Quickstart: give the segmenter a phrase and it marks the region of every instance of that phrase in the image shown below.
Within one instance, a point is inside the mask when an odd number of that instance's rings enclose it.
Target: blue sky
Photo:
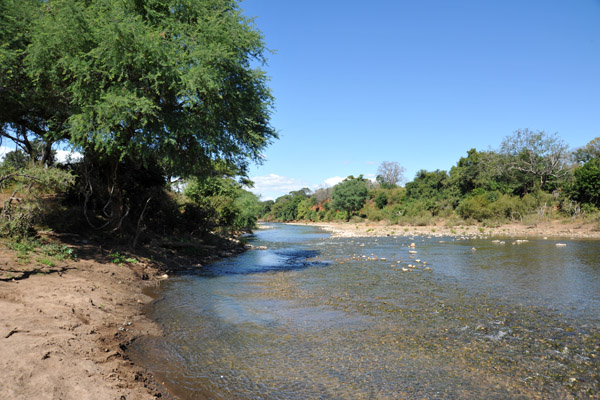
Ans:
[[[406,178],[411,181],[418,170],[450,169],[471,147],[480,150],[497,149],[503,138],[518,129],[542,130],[557,134],[572,147],[581,147],[600,134],[600,0],[505,0],[501,1],[467,0],[372,1],[330,0],[293,2],[280,0],[243,0],[240,5],[246,15],[256,17],[255,25],[263,32],[267,46],[274,51],[264,68],[271,77],[270,85],[276,100],[272,121],[281,136],[265,152],[265,163],[251,167],[250,175],[256,183],[254,191],[267,200],[306,186],[313,189],[349,175],[374,176],[381,161],[395,161],[406,168]]]

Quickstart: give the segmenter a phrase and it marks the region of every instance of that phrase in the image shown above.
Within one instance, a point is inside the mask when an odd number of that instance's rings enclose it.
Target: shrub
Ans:
[[[576,199],[584,203],[588,203],[600,207],[600,158],[594,158],[587,162],[581,167],[574,172],[575,180],[573,187]]]
[[[34,225],[39,222],[42,214],[44,198],[55,196],[64,193],[74,182],[74,178],[69,172],[56,168],[47,168],[41,165],[31,164],[22,172],[16,172],[5,174],[0,181],[2,185],[11,184],[13,193],[8,200],[4,203],[0,212],[0,234],[18,239],[29,237],[35,233]]]
[[[492,210],[490,208],[490,202],[485,194],[481,194],[463,199],[459,204],[457,211],[460,216],[464,219],[473,218],[479,221],[490,218],[493,216]]]
[[[387,196],[385,192],[380,192],[376,195],[375,199],[375,203],[378,209],[382,209],[388,204],[388,200]]]

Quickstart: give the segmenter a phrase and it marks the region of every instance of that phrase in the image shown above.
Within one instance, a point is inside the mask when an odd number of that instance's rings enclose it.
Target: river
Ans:
[[[163,281],[151,294],[157,299],[146,309],[149,316],[163,325],[164,337],[146,337],[135,342],[128,353],[135,362],[149,369],[179,399],[465,399],[600,398],[600,241],[535,239],[516,243],[515,239],[467,239],[428,237],[334,238],[315,227],[273,224],[270,229],[261,229],[247,239],[255,246],[266,246]]]

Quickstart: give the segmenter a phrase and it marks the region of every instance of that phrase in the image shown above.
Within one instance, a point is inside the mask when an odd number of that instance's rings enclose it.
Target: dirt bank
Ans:
[[[152,280],[141,280],[142,276],[151,278],[159,273],[157,268],[140,263],[134,266],[114,264],[98,252],[92,251],[78,259],[61,262],[36,272],[36,262],[24,263],[16,260],[14,252],[3,250],[0,254],[0,263],[4,279],[10,279],[6,271],[26,279],[0,281],[0,345],[2,380],[0,387],[0,398],[12,399],[152,399],[161,395],[160,389],[145,372],[128,361],[123,351],[127,345],[141,335],[160,334],[160,329],[141,314],[143,305],[152,300],[141,293],[143,286],[157,283]]]
[[[115,262],[115,250],[103,250],[99,244],[87,244],[85,240],[68,243],[78,257],[61,261],[47,259],[36,250],[24,256],[0,243],[0,372],[2,379],[0,386],[0,399],[115,399],[138,400],[170,397],[164,388],[155,383],[151,375],[128,360],[125,350],[130,343],[141,336],[162,334],[159,327],[143,315],[143,305],[153,300],[141,293],[145,286],[159,284],[165,273],[182,266],[197,264],[200,260],[190,257],[181,257],[173,250],[142,250],[143,255],[121,253],[119,264]],[[226,257],[236,250],[220,253]],[[219,253],[214,249],[211,257]]]
[[[395,236],[470,236],[523,237],[574,238],[600,239],[600,226],[596,223],[584,223],[565,220],[555,220],[542,222],[533,225],[517,224],[507,224],[496,227],[490,227],[471,225],[466,225],[449,227],[443,223],[427,226],[412,226],[390,225],[383,223],[372,222],[354,223],[333,222],[327,223],[305,223],[307,224],[320,227],[330,232],[335,236],[340,237]]]

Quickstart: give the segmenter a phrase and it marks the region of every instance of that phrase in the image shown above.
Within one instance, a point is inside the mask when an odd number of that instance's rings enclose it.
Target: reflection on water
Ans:
[[[197,274],[179,276],[162,283],[148,312],[164,326],[164,338],[146,338],[136,343],[130,354],[135,361],[151,369],[175,395],[183,399],[325,399],[582,398],[597,398],[600,394],[600,241],[567,241],[567,247],[556,247],[554,241],[534,240],[520,244],[495,244],[490,240],[457,240],[433,238],[331,238],[311,227],[278,225],[273,229],[260,231],[251,240],[255,246],[266,246],[268,250],[254,250],[207,267]]]

